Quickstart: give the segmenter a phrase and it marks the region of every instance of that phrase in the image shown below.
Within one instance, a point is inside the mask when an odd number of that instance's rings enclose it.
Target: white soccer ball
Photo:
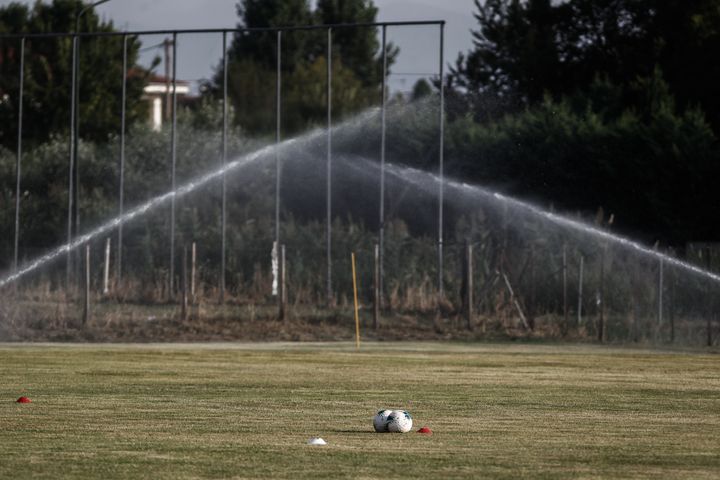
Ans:
[[[412,428],[412,418],[410,414],[406,411],[402,410],[395,410],[390,413],[387,422],[387,428],[389,432],[394,432],[405,433],[409,432]]]
[[[388,432],[388,418],[392,411],[390,410],[379,410],[373,419],[374,428],[376,432]]]

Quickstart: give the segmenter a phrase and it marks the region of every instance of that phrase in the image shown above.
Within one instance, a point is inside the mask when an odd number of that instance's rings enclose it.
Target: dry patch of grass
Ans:
[[[599,347],[384,343],[364,345],[358,353],[348,344],[294,344],[98,346],[33,346],[7,345],[0,347],[0,477],[143,478],[335,478],[339,477],[512,478],[717,477],[720,471],[720,363],[714,354],[615,349]],[[372,434],[372,414],[380,407],[406,408],[415,416],[416,428],[427,424],[436,432],[434,436]],[[325,447],[309,447],[304,441],[318,434],[330,443]],[[33,404],[12,403],[21,394],[33,398]]]

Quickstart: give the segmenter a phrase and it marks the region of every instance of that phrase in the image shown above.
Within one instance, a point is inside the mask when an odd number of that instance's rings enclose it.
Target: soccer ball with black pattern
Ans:
[[[377,412],[373,419],[373,424],[375,431],[379,433],[388,432],[388,418],[392,411],[385,409]]]
[[[412,428],[412,424],[413,424],[411,415],[407,411],[401,410],[395,410],[390,413],[387,419],[387,428],[389,432],[401,433],[405,433],[409,432]]]

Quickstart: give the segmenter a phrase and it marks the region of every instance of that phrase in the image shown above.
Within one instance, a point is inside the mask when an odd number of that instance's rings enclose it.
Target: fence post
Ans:
[[[182,263],[181,281],[182,283],[181,287],[182,291],[181,312],[181,316],[182,320],[186,320],[188,311],[188,299],[187,256],[187,246],[183,246]]]
[[[600,260],[599,294],[598,302],[599,312],[597,334],[598,341],[602,343],[604,339],[604,305],[605,301],[604,294],[604,289],[605,259],[606,249],[604,245],[601,247]]]
[[[279,277],[280,275],[279,290],[279,320],[286,320],[287,312],[287,300],[286,267],[286,251],[285,246],[283,243],[280,247]]]
[[[90,315],[90,276],[91,272],[90,263],[90,244],[88,243],[85,247],[85,252],[84,293],[83,323],[84,326],[88,324]]]
[[[103,278],[103,294],[106,295],[109,293],[109,276],[110,266],[111,244],[111,239],[109,236],[106,240],[105,251],[104,265]]]
[[[670,277],[669,278],[668,307],[668,311],[670,334],[670,342],[674,343],[675,338],[674,309],[675,291],[676,283],[675,276],[672,269],[669,272]],[[668,252],[674,257],[674,251],[672,249]]]
[[[579,328],[582,322],[582,313],[583,291],[583,284],[584,262],[584,256],[580,255],[579,271],[578,284],[578,299],[577,318],[578,322],[577,327]]]
[[[658,317],[657,332],[658,338],[661,338],[661,331],[663,319],[663,300],[664,278],[664,262],[662,257],[659,262],[658,283]]]
[[[380,283],[381,279],[380,266],[380,248],[379,244],[375,244],[374,249],[374,282],[373,295],[374,299],[373,318],[373,326],[376,331],[379,327],[380,307]]]
[[[711,319],[712,313],[712,307],[706,313],[706,318],[707,340],[707,346],[710,347],[712,346],[712,324]],[[709,246],[705,248],[705,269],[710,272],[712,263],[711,258],[711,250]]]
[[[567,334],[569,327],[569,319],[568,296],[568,274],[567,255],[567,244],[563,242],[562,251],[562,266],[563,272],[562,276],[563,282],[563,317],[564,315],[563,333]]]
[[[468,240],[466,244],[465,267],[466,276],[465,283],[465,304],[466,322],[468,330],[473,330],[473,251],[473,245]]]
[[[190,288],[190,297],[193,304],[195,303],[196,299],[196,271],[197,273],[196,266],[196,242],[193,242],[191,248],[191,265]]]
[[[536,255],[534,242],[530,246],[529,262],[530,288],[530,301],[527,308],[528,320],[530,326],[534,328],[535,317],[537,313],[536,290]]]

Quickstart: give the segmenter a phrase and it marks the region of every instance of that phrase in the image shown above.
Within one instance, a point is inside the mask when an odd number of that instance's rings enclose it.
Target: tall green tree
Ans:
[[[229,95],[235,110],[235,118],[244,129],[255,134],[268,134],[275,129],[275,90],[277,59],[277,34],[273,32],[250,31],[235,34],[228,52]],[[322,29],[282,32],[282,54],[283,130],[290,133],[304,129],[325,119],[327,56],[327,32]],[[338,118],[379,102],[382,71],[380,46],[375,28],[362,27],[358,28],[340,28],[333,30],[333,115]],[[258,28],[301,25],[376,22],[377,9],[371,0],[319,0],[314,11],[307,0],[243,0],[238,3],[239,28]],[[220,64],[208,90],[215,96],[221,93],[224,70]],[[392,65],[398,51],[393,45],[387,45],[388,65]]]
[[[680,108],[700,106],[717,131],[720,126],[720,67],[715,54],[720,50],[720,0],[570,0],[563,2],[544,0],[474,0],[479,30],[473,31],[473,49],[466,55],[461,55],[451,73],[451,85],[473,94],[488,92],[514,98],[526,105],[540,102],[546,93],[556,98],[585,91],[597,77],[603,77],[623,88],[639,78],[649,78],[658,66]]]
[[[23,105],[23,140],[30,145],[46,141],[51,135],[67,132],[69,128],[72,72],[72,42],[71,38],[27,38],[25,45],[25,70]],[[80,132],[84,138],[100,141],[119,131],[119,117],[121,106],[122,74],[122,37],[84,37],[80,42],[80,90],[79,94]],[[15,2],[0,8],[0,33],[14,34],[33,33],[74,32],[77,15],[86,6],[81,0],[54,0],[49,4],[38,2],[31,7]],[[0,144],[10,149],[16,145],[19,91],[20,39],[2,39],[0,43]],[[136,69],[128,80],[127,99],[129,124],[139,118],[146,111],[141,99],[145,73]],[[93,10],[89,10],[80,18],[80,32],[114,32],[113,22],[102,22]],[[128,64],[134,66],[141,42],[133,38],[128,45]]]

